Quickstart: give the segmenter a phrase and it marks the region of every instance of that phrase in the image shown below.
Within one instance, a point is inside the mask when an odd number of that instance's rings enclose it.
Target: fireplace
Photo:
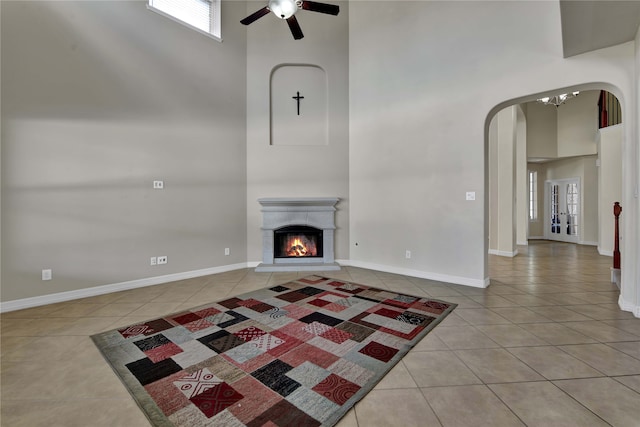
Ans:
[[[339,198],[265,198],[258,200],[262,207],[263,221],[262,231],[263,239],[263,262],[256,267],[256,271],[310,271],[339,270],[340,266],[334,261],[335,205]]]
[[[293,225],[274,230],[274,258],[299,258],[304,257],[323,258],[323,231],[314,227]]]

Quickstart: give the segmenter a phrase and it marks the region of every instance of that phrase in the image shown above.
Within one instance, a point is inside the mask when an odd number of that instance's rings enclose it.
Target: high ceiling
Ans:
[[[563,46],[564,57],[568,57],[582,53],[607,47],[634,40],[640,23],[640,0],[560,0]]]

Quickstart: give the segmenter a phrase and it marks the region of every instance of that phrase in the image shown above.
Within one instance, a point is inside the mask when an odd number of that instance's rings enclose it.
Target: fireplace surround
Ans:
[[[306,198],[262,198],[257,200],[261,206],[262,218],[263,262],[256,267],[256,271],[261,272],[286,271],[317,271],[340,270],[340,266],[334,261],[335,206],[340,198],[318,197]],[[291,240],[296,236],[300,236],[297,241]]]

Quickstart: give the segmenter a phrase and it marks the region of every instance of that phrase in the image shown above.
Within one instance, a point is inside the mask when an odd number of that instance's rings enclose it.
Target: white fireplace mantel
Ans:
[[[334,259],[335,206],[340,198],[332,197],[280,198],[258,198],[263,216],[262,232],[263,236],[263,262],[256,267],[256,271],[307,271],[340,270],[339,266]],[[294,258],[280,259],[274,258],[274,230],[291,225],[303,225],[317,228],[323,230],[323,258]]]

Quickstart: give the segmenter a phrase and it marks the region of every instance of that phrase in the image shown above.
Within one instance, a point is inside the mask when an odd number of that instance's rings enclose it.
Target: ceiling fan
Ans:
[[[297,20],[294,14],[300,9],[333,15],[338,15],[339,11],[339,6],[330,4],[304,0],[269,0],[268,5],[248,16],[240,21],[243,25],[248,25],[271,12],[279,18],[287,21],[289,27],[294,38],[298,40],[304,37],[303,33]]]

